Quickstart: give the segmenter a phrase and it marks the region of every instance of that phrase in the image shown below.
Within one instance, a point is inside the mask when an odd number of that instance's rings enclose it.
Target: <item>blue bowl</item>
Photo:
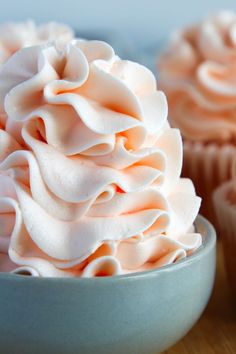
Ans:
[[[213,286],[215,270],[215,251],[216,237],[214,229],[208,221],[199,215],[196,222],[197,229],[203,236],[203,246],[191,256],[173,265],[166,266],[155,270],[127,275],[99,278],[37,278],[4,273],[0,273],[0,354],[125,354],[157,354],[168,348],[184,336],[196,322],[202,313],[209,299]]]

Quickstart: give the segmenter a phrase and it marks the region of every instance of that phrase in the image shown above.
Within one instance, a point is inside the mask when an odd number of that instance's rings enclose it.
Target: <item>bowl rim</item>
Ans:
[[[165,273],[180,269],[195,262],[196,262],[207,254],[215,247],[216,243],[216,232],[212,224],[205,218],[199,214],[196,219],[194,223],[198,232],[200,226],[204,228],[206,232],[206,235],[203,239],[203,244],[192,254],[185,258],[180,260],[173,264],[169,264],[162,267],[140,272],[134,272],[130,273],[111,276],[97,277],[38,277],[12,273],[8,272],[0,272],[0,282],[2,279],[11,280],[18,280],[30,282],[50,282],[87,283],[111,283],[123,280],[129,280],[140,279],[148,277],[153,277]]]

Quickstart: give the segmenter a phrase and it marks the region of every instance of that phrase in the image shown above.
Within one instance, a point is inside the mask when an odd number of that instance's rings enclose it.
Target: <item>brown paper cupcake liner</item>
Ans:
[[[225,183],[221,186],[216,189],[213,196],[214,210],[215,208],[216,215],[218,222],[218,232],[220,233],[222,242],[223,243],[225,263],[228,277],[236,299],[236,188],[235,181],[230,181]]]
[[[233,161],[233,156],[236,156],[236,146],[230,144],[226,144],[221,146],[214,144],[205,145],[204,143],[198,142],[184,141],[184,159],[182,176],[192,179],[196,189],[197,194],[202,198],[202,204],[200,212],[216,226],[217,223],[213,206],[212,198],[213,192],[219,185],[231,179],[231,173]]]

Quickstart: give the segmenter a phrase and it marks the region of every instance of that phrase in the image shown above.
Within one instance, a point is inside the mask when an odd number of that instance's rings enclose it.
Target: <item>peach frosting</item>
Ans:
[[[37,26],[33,21],[29,20],[24,22],[13,22],[5,23],[0,26],[0,66],[14,53],[21,48],[44,43],[57,40],[58,45],[63,45],[68,42],[74,37],[73,30],[68,26],[64,24],[53,22],[47,23]]]
[[[224,11],[208,18],[199,24],[174,33],[166,49],[159,58],[158,64],[160,84],[162,88],[167,94],[169,105],[171,122],[173,126],[178,127],[187,139],[208,142],[214,142],[218,143],[227,142],[236,142],[236,71],[235,67],[236,53],[236,15],[232,12]]]
[[[0,270],[42,276],[86,277],[121,274],[151,269],[176,262],[190,254],[200,246],[202,241],[201,235],[195,232],[193,223],[198,213],[200,201],[190,180],[180,178],[182,163],[182,141],[178,130],[170,128],[167,122],[167,102],[164,94],[157,90],[154,76],[148,69],[136,63],[119,59],[108,44],[98,41],[74,40],[62,50],[51,44],[25,48],[17,52],[3,65],[0,75],[0,260]]]

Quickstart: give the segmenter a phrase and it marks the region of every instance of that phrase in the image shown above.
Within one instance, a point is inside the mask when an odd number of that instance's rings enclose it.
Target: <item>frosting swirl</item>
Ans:
[[[221,12],[216,15],[208,18],[199,24],[174,33],[169,44],[166,49],[161,55],[158,62],[159,75],[161,86],[167,94],[170,111],[170,117],[172,124],[180,129],[184,136],[188,139],[206,142],[215,142],[220,143],[228,141],[236,141],[236,117],[235,113],[236,101],[236,72],[235,68],[236,52],[236,15],[232,12]]]
[[[3,123],[0,132],[0,268],[42,276],[82,276],[87,277],[119,274],[159,267],[185,257],[201,245],[201,235],[194,232],[192,225],[199,209],[201,199],[196,196],[191,180],[180,179],[182,164],[182,141],[178,130],[170,128],[167,122],[167,103],[164,94],[156,89],[156,80],[149,70],[139,64],[119,59],[107,43],[96,41],[74,40],[62,50],[52,44],[24,48],[12,56],[4,65],[0,73],[0,111]]]
[[[57,40],[58,45],[63,45],[70,41],[73,37],[73,31],[68,25],[52,22],[47,23],[37,26],[33,21],[29,20],[24,22],[13,22],[5,23],[0,26],[0,66],[13,54],[21,48],[44,43]]]

